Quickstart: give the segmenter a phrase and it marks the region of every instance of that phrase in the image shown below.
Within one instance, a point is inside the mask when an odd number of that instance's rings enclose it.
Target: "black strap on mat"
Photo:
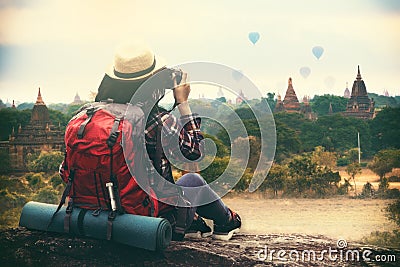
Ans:
[[[64,218],[64,231],[65,233],[69,233],[70,232],[71,216],[73,208],[73,201],[71,198],[68,203],[68,205],[66,209],[66,214]]]
[[[71,170],[68,178],[68,182],[62,196],[59,204],[56,210],[53,214],[51,219],[47,227],[47,229],[49,228],[53,221],[56,215],[64,204],[65,204],[66,197],[68,196],[71,190],[75,174],[75,170]]]

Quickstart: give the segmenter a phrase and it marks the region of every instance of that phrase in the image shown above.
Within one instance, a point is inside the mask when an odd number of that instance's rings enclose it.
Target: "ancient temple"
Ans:
[[[282,95],[278,94],[277,100],[274,110],[275,113],[282,112],[286,111],[285,110],[282,99],[281,100],[281,96]]]
[[[300,113],[303,114],[306,119],[312,120],[316,120],[317,118],[317,117],[316,113],[313,112],[310,105],[310,97],[306,96],[304,96],[303,99],[303,104],[300,109]]]
[[[11,166],[14,171],[26,171],[27,155],[35,153],[39,153],[42,151],[64,151],[64,133],[61,129],[61,125],[54,126],[50,120],[49,111],[42,98],[39,87],[39,90],[36,102],[33,107],[29,124],[22,128],[20,124],[16,132],[14,128],[9,138],[9,148],[10,162]]]
[[[293,87],[292,82],[292,78],[289,78],[288,83],[288,87],[283,101],[283,105],[286,112],[291,113],[296,113],[300,112],[300,104],[296,94]]]
[[[368,96],[365,84],[361,76],[359,65],[358,67],[358,72],[355,80],[352,87],[351,96],[347,104],[346,111],[342,113],[345,116],[354,117],[362,119],[370,119],[374,118],[375,114],[375,110],[373,98],[371,100]]]
[[[303,100],[303,104],[301,105],[294,90],[292,80],[293,79],[289,78],[288,82],[288,86],[283,102],[280,95],[278,93],[278,96],[276,104],[274,110],[275,113],[283,112],[294,113],[299,113],[304,114],[305,118],[313,120],[317,118],[316,114],[312,112],[312,110],[309,101],[309,97],[304,96]]]

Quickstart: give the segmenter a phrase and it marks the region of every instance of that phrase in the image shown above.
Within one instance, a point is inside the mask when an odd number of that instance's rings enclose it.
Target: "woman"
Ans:
[[[171,137],[178,137],[178,148],[186,159],[195,160],[201,156],[200,143],[203,137],[200,131],[201,120],[193,114],[187,101],[190,93],[190,85],[186,83],[187,74],[168,70],[158,57],[146,46],[138,44],[126,44],[118,47],[114,59],[114,63],[106,73],[100,85],[96,98],[96,102],[112,99],[114,103],[129,103],[136,92],[139,96],[135,95],[135,99],[140,99],[145,113],[149,114],[146,125],[145,136],[147,153],[154,167],[163,178],[174,184],[170,162],[166,155],[175,155],[174,148],[168,144],[168,139],[162,140],[163,151],[157,148],[158,133],[162,127],[163,135]],[[213,220],[214,224],[213,237],[217,239],[228,240],[232,237],[233,233],[238,231],[241,226],[241,220],[238,214],[230,210],[220,198],[208,204],[190,208],[186,219],[187,225],[185,231],[187,235],[197,233],[204,237],[211,235],[211,230],[201,217]],[[158,106],[158,101],[164,96],[166,88],[173,88],[174,98],[181,116],[179,120],[164,109]],[[183,188],[203,186],[207,184],[200,175],[195,173],[186,173],[175,183]],[[167,218],[174,227],[174,220],[179,221],[180,213],[166,205],[161,205],[159,216]],[[154,86],[146,85],[146,89],[138,92],[138,88],[146,81]],[[216,194],[206,185],[207,192],[201,192],[207,194]],[[199,196],[192,196],[188,200],[192,203],[196,202],[194,198]],[[177,240],[183,238],[183,234],[173,236]]]

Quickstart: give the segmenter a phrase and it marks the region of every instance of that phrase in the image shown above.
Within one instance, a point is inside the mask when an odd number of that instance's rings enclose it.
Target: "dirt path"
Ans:
[[[224,198],[225,203],[240,214],[243,220],[243,224],[242,231],[247,233],[256,234],[267,234],[286,233],[284,234],[299,233],[313,235],[323,235],[335,239],[341,238],[350,241],[358,241],[369,234],[374,231],[390,231],[395,229],[395,224],[387,220],[383,210],[391,200],[335,198],[327,199],[267,199],[258,194],[250,194],[237,197],[233,197],[229,196]]]

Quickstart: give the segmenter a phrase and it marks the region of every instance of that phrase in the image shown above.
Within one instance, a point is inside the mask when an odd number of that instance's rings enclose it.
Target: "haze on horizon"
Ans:
[[[310,96],[328,94],[343,95],[347,81],[350,89],[357,73],[357,65],[360,65],[361,74],[366,84],[368,92],[380,94],[386,89],[391,96],[400,94],[399,78],[400,74],[400,1],[386,0],[322,1],[318,0],[302,1],[289,0],[277,1],[179,1],[168,2],[164,1],[100,1],[0,0],[0,97],[3,101],[34,102],[40,86],[45,103],[71,103],[77,91],[82,99],[88,99],[91,91],[96,92],[106,68],[111,64],[115,45],[127,39],[140,39],[146,42],[171,65],[195,61],[208,61],[226,65],[241,71],[253,81],[264,95],[268,92],[284,95],[289,77],[293,77],[293,85],[299,99],[306,95]],[[248,33],[258,31],[261,37],[254,46],[248,39]],[[311,51],[314,46],[322,46],[325,52],[318,60]],[[299,69],[305,66],[312,70],[306,79],[299,73]]]

